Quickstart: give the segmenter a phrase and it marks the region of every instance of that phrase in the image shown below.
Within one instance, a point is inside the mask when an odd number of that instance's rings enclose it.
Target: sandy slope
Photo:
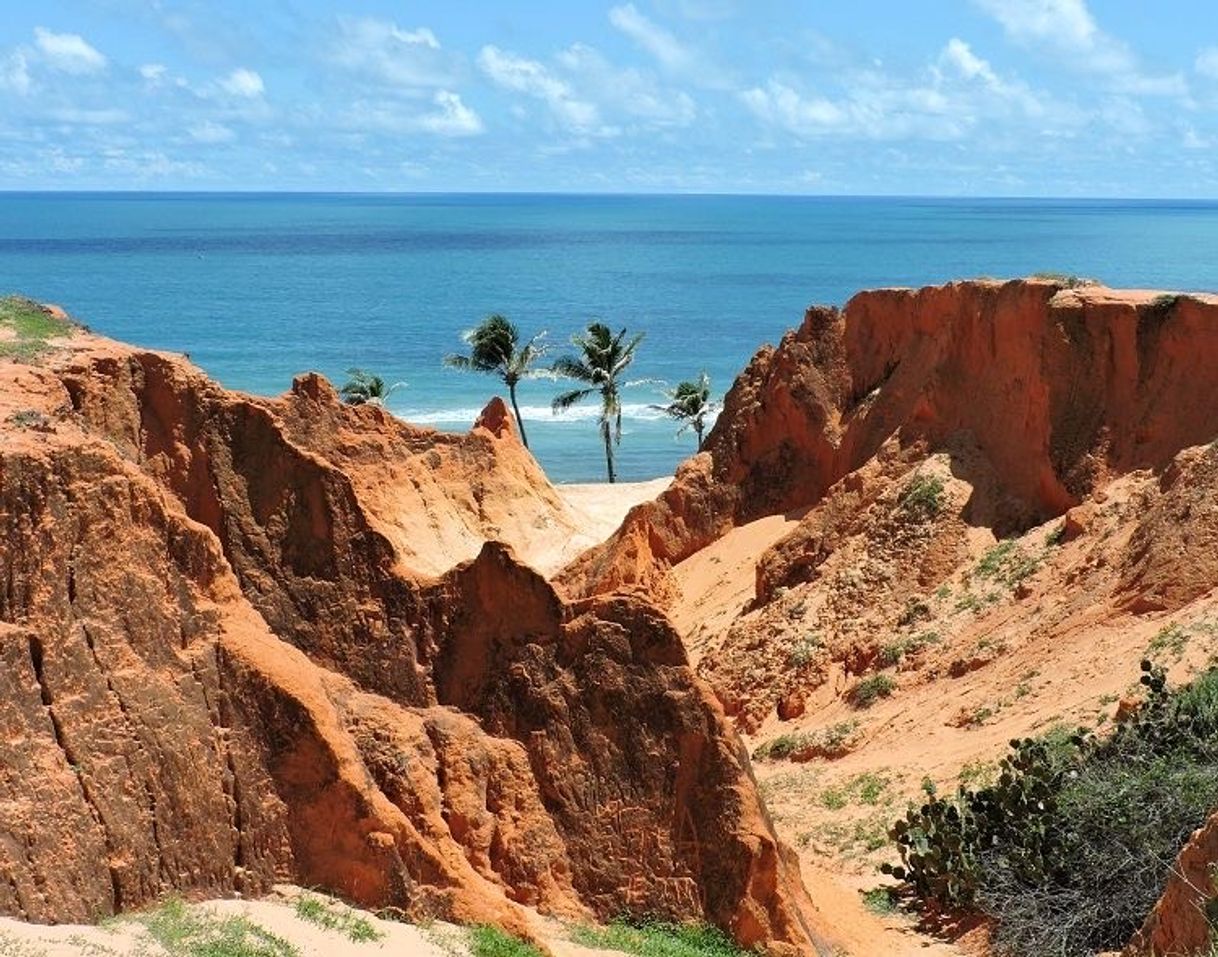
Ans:
[[[672,483],[672,477],[662,477],[646,481],[630,483],[614,483],[560,484],[553,487],[566,506],[580,529],[579,533],[554,544],[546,551],[531,550],[529,557],[532,564],[544,573],[549,574],[558,570],[587,548],[602,542],[620,526],[627,513],[637,505],[653,499]]]

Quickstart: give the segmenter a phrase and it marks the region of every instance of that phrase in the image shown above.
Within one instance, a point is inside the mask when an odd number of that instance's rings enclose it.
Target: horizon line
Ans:
[[[93,196],[97,195],[134,196],[391,196],[405,197],[476,196],[563,197],[570,198],[644,198],[651,197],[674,198],[772,198],[776,199],[941,200],[965,201],[974,200],[1171,202],[1218,204],[1218,196],[1059,195],[998,193],[988,194],[905,193],[826,193],[715,191],[609,191],[445,189],[423,190],[261,189],[253,188],[211,189],[61,188],[22,189],[0,188],[0,196]]]

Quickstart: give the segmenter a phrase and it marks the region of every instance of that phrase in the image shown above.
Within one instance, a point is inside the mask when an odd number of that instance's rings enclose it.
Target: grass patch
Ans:
[[[0,329],[4,334],[0,339],[0,358],[11,358],[26,361],[37,357],[47,349],[47,340],[71,333],[75,327],[68,321],[58,318],[41,305],[25,297],[11,295],[0,297]]]
[[[884,674],[875,674],[864,679],[853,689],[852,700],[857,707],[866,708],[872,706],[878,699],[889,697],[896,688],[896,682],[891,676]]]
[[[811,733],[795,733],[782,735],[757,747],[753,753],[754,760],[775,759],[783,759],[802,754],[831,757],[838,756],[845,753],[850,749],[859,723],[853,720],[840,722],[829,728]]]
[[[1172,624],[1164,627],[1152,638],[1147,647],[1148,654],[1155,656],[1167,653],[1171,654],[1175,659],[1181,658],[1186,650],[1190,636],[1187,630],[1178,624]]]
[[[939,515],[944,505],[944,483],[942,478],[936,475],[917,474],[905,485],[897,499],[898,506],[907,516],[916,521],[927,522]]]
[[[469,929],[469,944],[472,957],[542,957],[541,952],[532,944],[491,925],[477,925]]]
[[[319,897],[307,894],[303,894],[295,900],[294,909],[297,917],[305,921],[342,934],[354,942],[369,942],[378,940],[383,936],[367,918],[351,909],[340,905],[335,905]]]
[[[992,779],[911,808],[891,832],[899,847],[903,866],[886,868],[923,907],[982,913],[994,920],[994,951],[1012,957],[1072,956],[1122,948],[1161,894],[1178,852],[1218,804],[1218,668],[1177,691],[1168,691],[1163,671],[1146,660],[1142,682],[1148,698],[1139,712],[1105,739],[1057,727],[1038,739],[1018,739]]]
[[[924,631],[912,636],[903,636],[881,646],[878,656],[879,663],[885,667],[897,666],[906,656],[915,654],[930,644],[938,643],[941,639],[937,632],[930,631]]]
[[[662,922],[646,922],[637,925],[618,921],[602,927],[577,927],[572,929],[571,940],[586,947],[620,951],[640,957],[743,957],[747,952],[740,948],[720,930],[705,924],[677,924]]]
[[[1078,275],[1052,271],[1041,271],[1033,274],[1031,278],[1052,282],[1064,288],[1078,288],[1095,284],[1096,280],[1078,276]]]
[[[1036,572],[1041,566],[1042,556],[1028,554],[1015,540],[1006,540],[989,549],[974,569],[974,574],[981,579],[997,582],[1013,588]]]
[[[898,911],[898,902],[892,888],[888,887],[877,887],[861,892],[861,895],[865,908],[872,913],[883,916],[892,915]]]
[[[840,810],[853,804],[868,806],[890,805],[893,800],[889,787],[890,781],[882,775],[872,772],[863,772],[851,778],[839,786],[825,789],[819,796],[819,804],[830,810]]]
[[[289,942],[241,916],[222,917],[189,908],[181,899],[171,898],[154,911],[134,916],[134,920],[143,925],[152,939],[163,948],[170,957],[299,957],[299,951]]]

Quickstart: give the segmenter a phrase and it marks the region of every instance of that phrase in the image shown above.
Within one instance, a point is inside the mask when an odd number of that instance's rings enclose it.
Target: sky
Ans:
[[[0,0],[0,189],[649,192],[1150,197],[1218,198],[1218,1],[1209,0],[725,0],[346,2],[297,0]]]

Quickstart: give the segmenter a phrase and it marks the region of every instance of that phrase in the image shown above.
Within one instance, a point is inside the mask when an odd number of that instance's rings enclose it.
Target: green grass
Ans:
[[[1028,554],[1015,540],[1006,540],[989,549],[975,568],[974,573],[979,578],[998,582],[1012,588],[1035,573],[1042,563],[1042,557]]]
[[[638,957],[743,957],[747,952],[736,946],[722,931],[705,924],[680,924],[652,922],[635,925],[624,922],[614,922],[603,927],[575,927],[571,935],[573,941],[586,947],[620,951]]]
[[[872,913],[883,916],[895,914],[898,910],[898,902],[891,887],[877,887],[861,892],[861,894],[865,908]]]
[[[142,924],[150,936],[171,957],[299,957],[299,951],[292,944],[243,917],[237,916],[221,917],[188,907],[181,899],[171,898],[154,911],[136,915],[131,918]]]
[[[1178,659],[1182,657],[1187,647],[1190,635],[1187,630],[1178,624],[1172,624],[1161,629],[1149,642],[1147,650],[1150,655],[1155,656],[1165,653],[1170,653],[1174,658]]]
[[[1033,274],[1032,278],[1053,282],[1066,288],[1076,288],[1093,284],[1095,280],[1066,273],[1050,271],[1041,271]]]
[[[819,752],[831,757],[849,750],[858,727],[858,721],[844,721],[822,731],[785,734],[758,746],[753,753],[754,760],[777,759],[784,759],[803,751]]]
[[[47,340],[70,333],[75,328],[71,323],[53,316],[40,305],[32,300],[20,296],[10,295],[0,298],[0,329],[13,336],[0,338],[0,358],[12,358],[25,361],[35,358],[47,349]]]
[[[346,907],[334,905],[323,899],[309,894],[302,894],[295,902],[294,908],[297,917],[308,922],[342,934],[354,942],[369,942],[378,940],[383,936],[367,918]]]
[[[542,957],[541,953],[535,946],[496,927],[489,925],[477,925],[469,930],[469,943],[472,957]]]

